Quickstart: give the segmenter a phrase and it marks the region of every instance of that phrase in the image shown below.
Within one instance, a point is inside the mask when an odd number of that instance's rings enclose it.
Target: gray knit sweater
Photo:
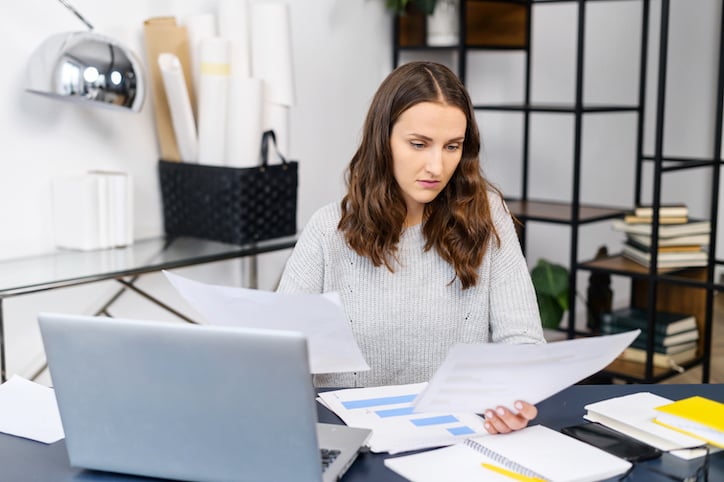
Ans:
[[[369,259],[358,255],[350,249],[337,227],[341,214],[339,204],[330,204],[318,210],[309,221],[285,267],[278,290],[285,292],[319,293],[334,291],[339,292],[356,339],[371,370],[364,372],[315,375],[316,386],[356,387],[427,382],[444,359],[450,347],[456,343],[544,343],[535,294],[510,216],[498,195],[489,192],[492,216],[501,241],[499,248],[493,239],[479,269],[479,280],[476,286],[462,290],[451,265],[440,258],[435,249],[423,252],[424,240],[420,224],[403,230],[398,248],[399,264],[393,273],[383,266],[375,267]]]

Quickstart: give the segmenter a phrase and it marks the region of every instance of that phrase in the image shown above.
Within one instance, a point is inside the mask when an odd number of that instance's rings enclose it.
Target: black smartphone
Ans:
[[[620,432],[614,430],[596,422],[591,422],[562,428],[561,432],[574,438],[578,439],[628,461],[635,462],[657,458],[663,453],[656,448]]]

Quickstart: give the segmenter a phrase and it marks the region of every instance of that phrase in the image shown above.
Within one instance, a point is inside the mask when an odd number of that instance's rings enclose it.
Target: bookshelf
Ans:
[[[474,104],[476,111],[515,112],[522,114],[522,140],[520,196],[507,200],[509,208],[522,223],[520,234],[523,250],[527,244],[526,226],[531,222],[556,224],[568,227],[568,251],[569,285],[576,288],[579,275],[584,272],[604,273],[631,279],[631,306],[648,308],[650,333],[653,332],[655,310],[648,307],[695,314],[700,331],[699,351],[696,358],[682,365],[686,368],[703,365],[702,383],[709,382],[714,291],[724,286],[714,282],[714,267],[722,262],[715,257],[717,208],[719,196],[719,167],[721,163],[721,136],[716,134],[711,157],[666,157],[663,146],[670,11],[670,0],[660,0],[660,15],[658,29],[651,29],[651,0],[621,0],[641,5],[641,20],[638,45],[632,45],[639,53],[637,100],[631,104],[587,104],[583,99],[587,5],[596,0],[461,0],[460,17],[460,43],[450,47],[428,47],[424,45],[424,16],[415,13],[394,19],[393,26],[393,66],[399,65],[401,52],[412,51],[421,52],[447,50],[456,54],[458,76],[467,84],[467,61],[469,53],[482,50],[520,52],[524,55],[524,95],[521,104]],[[651,191],[647,202],[655,207],[661,205],[664,177],[692,169],[710,169],[711,193],[708,217],[711,223],[711,240],[706,267],[686,270],[658,268],[655,254],[650,267],[645,267],[616,254],[597,260],[581,260],[578,256],[581,228],[586,225],[621,218],[630,207],[590,205],[581,200],[581,174],[585,161],[583,153],[583,122],[590,116],[614,116],[622,114],[635,115],[636,152],[632,153],[630,162],[634,184],[634,203],[642,204],[645,190]],[[556,3],[568,3],[577,6],[576,18],[574,102],[567,104],[531,102],[531,32],[534,8],[543,8]],[[572,164],[571,196],[565,201],[538,200],[530,196],[531,169],[536,160],[530,148],[531,118],[540,113],[556,113],[572,118]],[[673,370],[653,366],[653,334],[650,335],[646,363],[616,361],[603,372],[605,376],[633,382],[653,383],[679,373]],[[644,120],[650,35],[658,35],[658,70],[653,78],[656,84],[654,125],[655,137],[653,153],[644,152]],[[712,132],[722,133],[722,80],[724,76],[721,56],[717,56],[719,64],[716,118],[711,121]],[[587,336],[591,333],[576,328],[576,308],[569,310],[568,324],[564,329],[567,337]],[[572,288],[569,295],[569,307],[581,306]],[[483,11],[493,14],[485,25],[475,18]],[[653,243],[657,242],[658,218],[652,226]],[[654,173],[646,178],[644,169],[651,169]],[[722,52],[722,34],[717,48]],[[492,33],[480,32],[487,27]]]

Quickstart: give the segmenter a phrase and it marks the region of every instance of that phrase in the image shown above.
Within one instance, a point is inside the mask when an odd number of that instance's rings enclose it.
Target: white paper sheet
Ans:
[[[453,444],[474,436],[481,436],[487,434],[483,426],[483,419],[473,413],[413,413],[412,402],[427,384],[416,384],[350,389],[323,392],[319,394],[319,401],[335,413],[349,426],[372,429],[373,433],[368,443],[371,451],[394,453]]]
[[[64,434],[55,396],[54,390],[39,384],[27,380],[15,374],[10,379],[0,386],[0,432],[50,444],[64,438]]]
[[[297,331],[307,335],[311,373],[324,373],[370,370],[355,340],[337,293],[326,293],[322,295],[277,293],[241,288],[212,285],[194,281],[164,270],[170,282],[178,291],[210,324],[243,327]]]
[[[615,335],[584,338],[537,345],[481,344],[458,344],[452,348],[425,390],[415,402],[415,407],[418,412],[439,411],[481,412],[501,405],[511,408],[516,400],[523,400],[535,404],[606,367],[639,335],[640,329]]]

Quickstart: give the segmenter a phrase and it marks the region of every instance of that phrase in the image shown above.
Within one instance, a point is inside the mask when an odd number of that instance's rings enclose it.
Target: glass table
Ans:
[[[6,380],[5,344],[3,310],[3,299],[15,296],[113,279],[123,285],[96,314],[104,314],[111,304],[127,289],[131,289],[187,321],[194,322],[134,285],[135,280],[143,274],[225,260],[253,257],[259,254],[292,248],[296,243],[296,235],[241,245],[229,244],[189,237],[159,238],[140,240],[127,247],[89,251],[77,251],[63,250],[35,256],[0,261],[0,383]],[[252,279],[251,284],[255,287],[256,280]]]

